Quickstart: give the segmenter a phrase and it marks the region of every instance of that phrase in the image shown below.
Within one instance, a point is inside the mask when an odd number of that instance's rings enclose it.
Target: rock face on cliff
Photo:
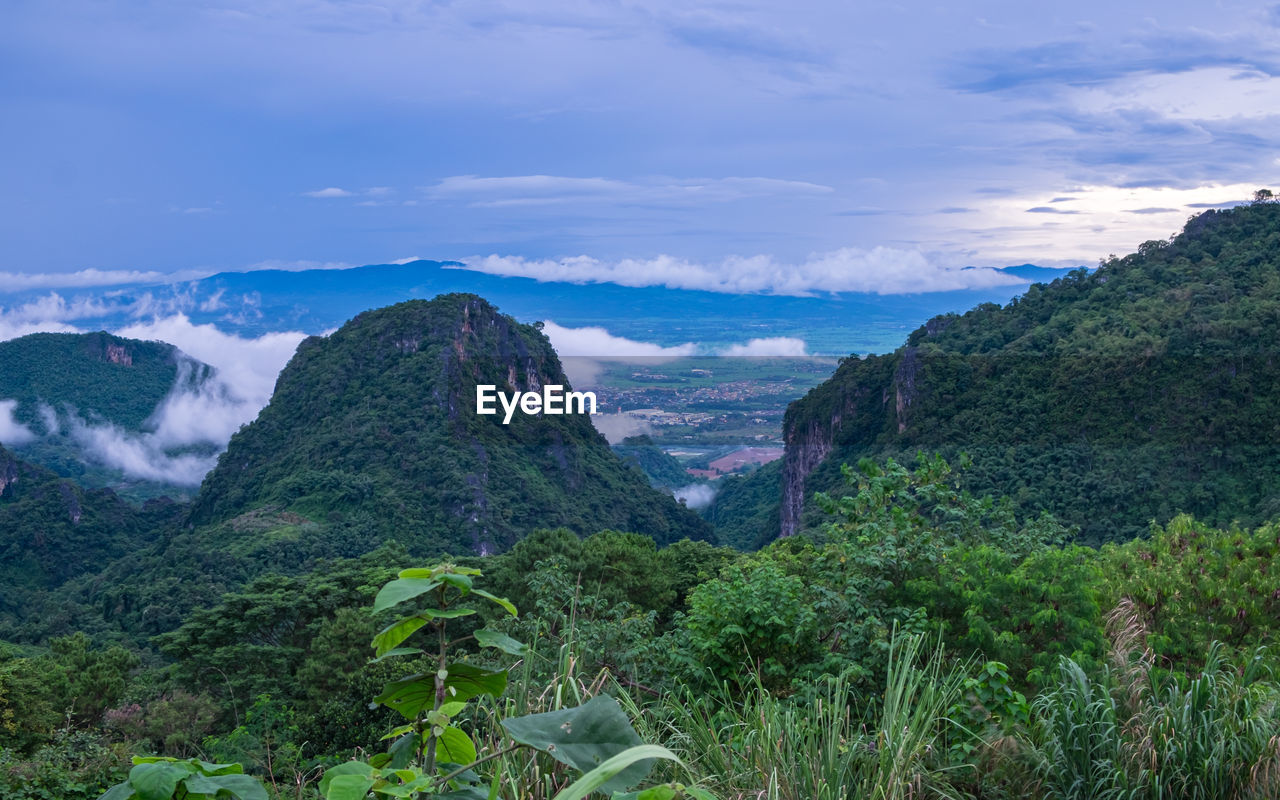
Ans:
[[[1280,206],[1266,203],[1196,216],[1173,240],[1146,242],[1137,253],[1032,289],[1005,307],[991,305],[929,321],[891,355],[846,359],[831,379],[787,409],[779,535],[791,535],[821,522],[810,505],[813,492],[839,488],[839,463],[890,456],[911,462],[918,451],[937,451],[951,457],[967,451],[975,465],[960,479],[971,491],[1009,496],[1028,514],[1044,509],[1081,528],[1081,539],[1093,543],[1140,534],[1150,522],[1183,510],[1220,525],[1280,516],[1280,217]]]
[[[476,414],[476,385],[493,384],[499,392],[538,392],[549,384],[570,388],[549,341],[534,327],[517,323],[474,295],[453,294],[426,301],[413,301],[360,314],[331,335],[306,339],[279,378],[272,400],[255,421],[236,434],[198,494],[189,517],[194,526],[220,522],[262,507],[291,512],[311,521],[351,529],[353,538],[394,538],[417,552],[490,553],[505,549],[532,529],[565,526],[583,535],[608,528],[644,533],[663,543],[685,538],[711,538],[710,526],[667,495],[650,488],[641,473],[619,461],[586,415],[527,415],[517,411],[507,425],[502,414],[483,416]]]

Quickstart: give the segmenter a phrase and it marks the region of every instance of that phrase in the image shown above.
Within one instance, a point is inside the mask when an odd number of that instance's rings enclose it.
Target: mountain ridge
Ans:
[[[1044,508],[1080,529],[1082,542],[1093,543],[1142,535],[1151,520],[1164,523],[1180,510],[1220,525],[1257,523],[1280,510],[1280,413],[1271,398],[1280,396],[1280,208],[1272,202],[1194,216],[1178,236],[1144,243],[1134,254],[1109,260],[1094,272],[1076,271],[1049,284],[1038,284],[1007,305],[983,304],[963,314],[939,315],[920,327],[892,354],[845,358],[831,379],[788,407],[776,535],[790,536],[820,524],[811,495],[841,487],[838,464],[866,458],[912,460],[917,451],[937,451],[954,459],[967,451],[975,463],[959,480],[972,491],[1007,496],[1026,510]],[[756,528],[769,524],[757,513]]]

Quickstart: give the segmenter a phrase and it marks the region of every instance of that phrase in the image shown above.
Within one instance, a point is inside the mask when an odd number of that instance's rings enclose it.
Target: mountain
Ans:
[[[476,414],[476,385],[493,384],[502,392],[537,391],[550,384],[570,388],[553,348],[537,327],[518,323],[475,295],[452,294],[364,312],[328,336],[307,338],[280,375],[272,399],[254,422],[235,434],[194,501],[188,522],[205,527],[255,513],[288,513],[302,520],[351,527],[353,537],[394,538],[416,552],[490,553],[506,549],[532,529],[564,526],[582,535],[609,528],[647,534],[660,543],[713,537],[710,526],[664,493],[650,488],[641,472],[621,462],[584,414],[528,416],[517,412],[507,425],[501,417]]]
[[[888,455],[911,462],[918,451],[938,451],[953,459],[966,451],[974,463],[959,479],[971,490],[1008,496],[1027,512],[1042,508],[1079,527],[1081,540],[1093,543],[1135,536],[1182,510],[1215,525],[1250,524],[1280,513],[1280,205],[1260,203],[1196,216],[1172,240],[1145,242],[1134,254],[1110,260],[1093,273],[1079,271],[1032,289],[1004,307],[985,303],[962,315],[939,315],[911,334],[905,345],[888,355],[845,358],[832,378],[787,408],[778,521],[769,534],[791,535],[819,524],[810,502],[814,491],[840,488],[839,464]],[[768,527],[768,513],[754,513],[754,528]],[[751,508],[738,492],[737,507]]]
[[[119,468],[118,439],[155,432],[160,422],[160,410],[167,399],[179,393],[199,393],[215,375],[213,369],[166,343],[125,338],[101,332],[83,334],[36,333],[0,343],[0,416],[0,431],[9,431],[8,441],[2,441],[29,462],[40,465],[91,488],[110,487],[138,502],[168,492],[181,495],[180,487],[170,486],[159,473],[144,480]],[[188,454],[210,459],[217,449],[214,443],[164,443],[157,456]]]
[[[403,301],[459,292],[482,295],[520,321],[552,320],[567,327],[599,326],[619,336],[671,346],[691,342],[714,348],[766,337],[792,337],[804,340],[810,353],[886,352],[899,345],[910,330],[932,316],[986,302],[1005,302],[1035,280],[1046,280],[1069,271],[1024,265],[1004,269],[1010,285],[981,289],[887,295],[864,293],[826,293],[803,297],[759,294],[737,294],[658,287],[628,287],[610,283],[581,284],[492,275],[463,268],[460,262],[418,260],[413,262],[325,270],[228,272],[182,283],[126,285],[100,289],[61,289],[56,291],[83,313],[74,324],[118,328],[145,317],[184,313],[197,323],[213,323],[225,331],[255,336],[271,331],[294,330],[317,334],[333,329],[361,311]],[[0,287],[0,304],[15,308],[48,303],[48,289],[6,293]]]
[[[56,414],[60,423],[73,414],[85,420],[109,422],[128,430],[142,430],[163,399],[173,390],[181,372],[184,380],[195,386],[207,378],[211,368],[193,360],[168,343],[122,338],[103,332],[83,334],[36,333],[0,343],[0,399],[17,400],[13,419],[36,431],[50,433],[50,420],[42,406]]]

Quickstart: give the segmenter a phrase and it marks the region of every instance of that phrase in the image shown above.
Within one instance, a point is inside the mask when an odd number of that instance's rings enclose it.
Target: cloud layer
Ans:
[[[733,293],[766,293],[784,295],[810,295],[820,292],[859,292],[881,294],[899,294],[947,291],[1020,285],[1026,282],[993,268],[953,266],[933,260],[918,251],[879,247],[868,250],[848,248],[812,255],[805,261],[793,264],[780,262],[769,256],[730,257],[716,263],[701,263],[664,255],[649,259],[629,259],[606,261],[584,255],[570,258],[537,260],[495,255],[465,259],[466,269],[499,275],[528,277],[543,281],[586,283],[610,282],[626,286],[655,286]]]
[[[18,404],[17,400],[0,399],[0,444],[9,446],[25,444],[36,438],[36,434],[26,427],[15,420],[13,415]]]
[[[46,436],[65,432],[94,461],[118,469],[131,478],[182,486],[196,487],[211,468],[234,432],[252,420],[269,400],[278,374],[305,335],[298,332],[277,332],[250,339],[225,333],[213,325],[195,325],[183,314],[133,323],[112,332],[129,338],[164,341],[176,345],[184,354],[214,367],[216,373],[202,383],[191,380],[196,364],[181,360],[174,388],[150,417],[144,431],[126,431],[113,424],[87,420],[73,410],[65,410],[65,426],[49,406],[41,408]],[[0,316],[0,340],[36,331],[79,332],[73,326],[56,318],[60,312],[74,319],[78,308],[58,298],[24,306]],[[25,444],[39,435],[12,420],[14,401],[0,401],[0,443]],[[53,406],[58,398],[45,398]]]

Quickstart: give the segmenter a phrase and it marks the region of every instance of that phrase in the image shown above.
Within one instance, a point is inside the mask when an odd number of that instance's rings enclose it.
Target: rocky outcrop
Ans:
[[[895,416],[898,434],[904,433],[908,425],[910,408],[918,395],[917,381],[920,371],[920,360],[917,348],[908,346],[903,348],[902,355],[894,375]]]
[[[133,361],[131,354],[125,346],[114,344],[107,344],[106,349],[106,360],[110,363],[126,366],[132,366]]]
[[[909,409],[918,396],[919,364],[914,360],[906,364],[898,355],[845,359],[830,380],[790,406],[784,421],[784,453],[778,535],[792,536],[802,529],[806,501],[813,492],[809,479],[814,470],[828,460],[836,450],[875,439],[896,422],[901,426],[908,419]]]
[[[840,418],[837,414],[825,425],[816,420],[811,421],[800,429],[785,431],[785,448],[782,483],[782,499],[779,536],[784,537],[793,535],[798,530],[805,499],[804,486],[806,477],[825,459],[832,449],[834,434],[840,424]]]
[[[19,476],[19,464],[18,460],[2,448],[0,448],[0,498],[12,490],[9,488],[17,483]]]

